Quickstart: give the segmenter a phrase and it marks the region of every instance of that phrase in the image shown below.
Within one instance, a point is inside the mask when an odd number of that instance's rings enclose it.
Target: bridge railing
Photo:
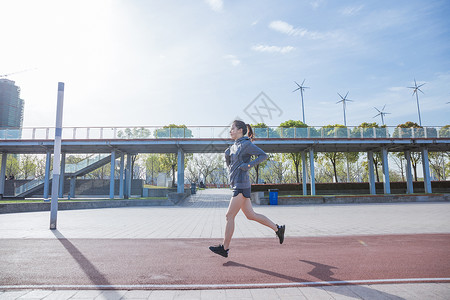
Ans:
[[[326,127],[285,128],[279,127],[254,128],[255,137],[268,139],[273,138],[290,138],[321,139],[344,138],[360,139],[381,138],[402,138],[406,139],[417,138],[450,138],[450,126],[438,127],[409,128],[391,127],[378,128],[344,127]],[[64,127],[62,133],[62,138],[66,140],[90,140],[94,139],[98,140],[125,139],[157,139],[180,138],[209,139],[229,139],[229,127],[219,126],[191,126],[184,128],[164,128],[161,126],[146,126],[144,127]],[[55,135],[55,128],[49,127],[24,127],[22,128],[0,128],[0,140],[53,140]]]

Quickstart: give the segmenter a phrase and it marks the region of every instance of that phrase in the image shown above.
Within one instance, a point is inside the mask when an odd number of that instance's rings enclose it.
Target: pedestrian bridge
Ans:
[[[390,151],[400,152],[407,151],[421,151],[421,147],[427,147],[429,151],[449,151],[450,146],[450,127],[407,128],[387,127],[383,128],[337,127],[318,127],[296,128],[269,127],[267,128],[254,128],[256,138],[255,143],[266,152],[280,153],[299,152],[313,149],[317,152],[356,152],[379,151],[385,146]],[[64,127],[62,133],[62,152],[71,153],[110,153],[112,149],[127,153],[177,153],[180,148],[186,153],[217,152],[222,152],[233,142],[229,137],[229,127],[219,126],[203,126],[180,128],[164,128],[160,126],[148,126],[146,127]],[[36,127],[34,128],[16,128],[0,129],[0,152],[7,153],[45,153],[53,150],[53,141],[55,134],[55,128],[47,127]]]
[[[423,160],[425,191],[431,193],[431,185],[428,158],[428,152],[439,152],[450,151],[450,127],[401,128],[395,127],[373,128],[349,127],[326,127],[286,128],[278,127],[254,128],[256,139],[254,143],[266,152],[273,153],[302,153],[303,171],[303,194],[307,195],[306,184],[310,172],[311,195],[315,195],[314,176],[314,152],[368,152],[370,193],[375,195],[375,184],[373,162],[373,152],[382,152],[384,192],[390,195],[388,156],[388,152],[404,152],[406,160],[407,192],[412,193],[412,182],[410,152],[421,152]],[[62,139],[61,150],[63,154],[60,184],[63,184],[65,169],[65,155],[80,153],[110,153],[110,163],[114,166],[116,158],[120,156],[121,180],[129,182],[123,183],[125,196],[127,192],[127,185],[131,185],[131,155],[142,153],[177,153],[179,162],[184,161],[184,153],[221,153],[234,142],[229,138],[229,127],[219,126],[191,126],[183,128],[165,128],[161,126],[146,126],[142,127],[66,127],[62,129]],[[7,154],[2,156],[0,184],[0,194],[3,194],[4,179],[7,155],[24,153],[47,154],[47,163],[44,184],[48,187],[50,179],[50,159],[54,144],[55,128],[45,127],[15,128],[0,129],[0,153]],[[184,163],[178,163],[178,193],[184,192]],[[114,198],[113,183],[112,179],[110,198]],[[71,178],[75,181],[76,175],[72,174]],[[306,160],[309,153],[309,165]],[[125,166],[125,156],[127,156],[127,163]]]

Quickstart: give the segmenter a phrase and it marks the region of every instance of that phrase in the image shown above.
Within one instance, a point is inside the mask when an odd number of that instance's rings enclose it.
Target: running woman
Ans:
[[[284,240],[285,225],[281,226],[274,223],[264,215],[255,213],[252,207],[250,198],[251,192],[251,185],[248,172],[252,168],[268,158],[266,153],[252,143],[253,137],[253,131],[250,125],[244,123],[243,121],[235,120],[230,129],[230,136],[236,142],[225,151],[225,157],[229,172],[229,179],[233,194],[226,215],[226,221],[225,236],[221,245],[208,247],[211,251],[221,256],[228,257],[229,248],[235,225],[235,217],[241,209],[246,217],[250,220],[256,221],[274,230],[281,245]],[[257,157],[251,162],[252,155]]]

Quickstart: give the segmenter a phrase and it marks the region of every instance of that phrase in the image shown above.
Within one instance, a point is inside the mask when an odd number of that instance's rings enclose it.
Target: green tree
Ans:
[[[442,127],[441,128],[439,131],[439,136],[441,137],[445,137],[450,138],[450,125],[446,125]]]
[[[412,134],[411,130],[404,130],[407,129],[413,128],[415,129],[422,128],[420,125],[414,122],[409,121],[403,124],[399,124],[395,130],[394,129],[393,137],[397,138],[400,137],[404,138],[407,137],[412,138]],[[421,160],[421,156],[419,152],[411,152],[411,164],[413,168],[414,176],[414,180],[417,181],[417,166],[418,164]],[[396,153],[395,155],[399,156],[403,156],[405,154],[401,153]],[[417,137],[417,134],[414,134],[415,137]]]
[[[270,153],[269,156],[269,160],[264,170],[262,177],[264,181],[271,183],[286,183],[285,176],[289,169],[289,164],[283,156],[279,153]]]
[[[37,168],[36,161],[36,156],[32,154],[23,154],[20,156],[19,167],[19,173],[17,174],[17,178],[20,178],[27,179],[35,177],[36,169]]]
[[[259,124],[251,125],[254,130],[255,138],[280,138],[280,133],[273,128],[269,127],[264,123],[257,123]]]
[[[182,125],[170,124],[162,128],[155,130],[154,135],[155,138],[189,138],[193,137],[192,130],[188,129],[186,125]]]
[[[371,123],[363,122],[357,127],[353,129],[351,135],[360,137],[361,135],[361,131],[362,129],[363,137],[365,138],[369,138],[374,137],[374,132],[373,128],[376,128],[376,133],[375,131],[376,136],[384,135],[386,134],[381,131],[377,130],[381,128],[386,128],[386,125],[379,126],[376,122]],[[376,175],[376,178],[377,182],[380,182],[379,171],[379,167],[381,167],[381,153],[379,152],[374,152],[373,159],[374,167]]]
[[[416,133],[416,131],[415,129],[423,128],[423,127],[416,123],[411,121],[405,122],[407,123],[397,125],[397,126],[394,131],[393,136],[395,138],[412,138],[413,136],[411,129],[412,128],[414,129],[414,133]],[[418,137],[416,136],[418,135],[414,134],[415,137]]]
[[[20,168],[18,159],[18,155],[14,155],[11,154],[7,155],[7,159],[5,173],[5,175],[8,179],[10,176],[14,176],[14,178],[17,178],[18,173],[19,175]],[[3,154],[0,154],[0,160],[1,158]]]
[[[129,139],[138,139],[147,138],[151,136],[151,132],[149,129],[142,127],[138,128],[127,128],[124,130],[120,130],[117,132],[117,136],[120,138]]]
[[[157,138],[189,138],[193,136],[192,131],[185,125],[168,124],[170,125],[165,126],[161,129],[155,130],[154,135]],[[161,169],[168,173],[172,172],[172,186],[175,187],[175,169],[178,163],[178,153],[165,153],[160,156]],[[185,162],[184,160],[185,167],[188,160],[192,159],[192,154],[185,154]]]
[[[446,164],[446,158],[450,157],[450,152],[429,152],[429,160],[431,171],[432,169],[435,175],[436,175],[438,180],[446,180],[447,175],[448,173],[447,169],[448,167]]]
[[[160,159],[161,154],[147,154],[144,159],[145,163],[146,170],[146,174],[150,175],[151,180],[150,184],[155,186],[155,182],[154,179],[159,173],[163,171],[162,169],[161,162],[161,157]]]
[[[251,125],[254,131],[255,136],[257,137],[259,135],[256,133],[260,132],[263,132],[262,128],[263,129],[269,130],[268,126],[264,123],[257,123],[259,124]],[[266,160],[255,166],[255,175],[256,173],[255,183],[258,183],[259,181],[259,174],[260,168],[264,168],[267,164],[267,161],[269,160]],[[263,137],[266,137],[265,133],[264,135],[263,133]]]
[[[335,182],[339,182],[338,179],[338,165],[344,163],[342,162],[345,158],[350,163],[358,161],[359,153],[357,152],[351,152],[347,153],[339,152],[326,152],[322,154],[332,165]],[[329,125],[322,127],[324,137],[347,137],[348,135],[346,126],[339,124]],[[349,176],[350,178],[350,173]]]
[[[301,156],[301,152],[295,152],[297,153],[293,153],[283,154],[286,156],[293,162],[295,170],[296,178],[296,182],[300,184],[299,167],[302,161]],[[287,130],[288,128],[292,129],[293,128],[307,128],[308,126],[301,121],[288,120],[280,124],[280,129],[286,133],[282,136],[286,136],[288,131]]]

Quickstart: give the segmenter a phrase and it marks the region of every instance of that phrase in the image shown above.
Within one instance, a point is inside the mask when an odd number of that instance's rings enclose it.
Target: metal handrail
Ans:
[[[285,128],[277,126],[270,126],[266,128],[254,128],[255,137],[260,138],[306,138],[319,139],[342,138],[362,139],[375,138],[398,138],[402,139],[421,138],[450,138],[450,128],[447,126],[440,126],[417,128],[411,128],[389,127],[377,128],[373,127],[367,128],[363,128],[355,126],[341,127],[315,126],[300,128]],[[62,138],[66,140],[86,140],[139,139],[155,139],[180,138],[211,139],[225,139],[229,138],[229,126],[189,126],[185,128],[163,128],[163,126],[136,126],[132,127],[63,127]],[[22,128],[0,128],[0,140],[52,140],[55,134],[55,127],[24,127]]]

